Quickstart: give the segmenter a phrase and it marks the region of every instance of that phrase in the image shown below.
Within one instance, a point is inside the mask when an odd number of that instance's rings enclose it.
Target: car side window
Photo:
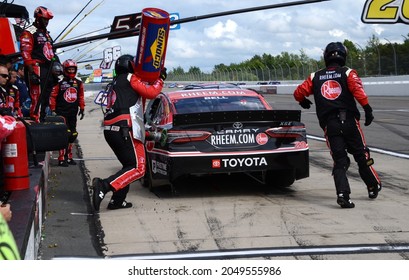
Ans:
[[[163,103],[160,102],[159,101],[155,112],[152,118],[153,123],[157,125],[161,124],[162,119],[163,121],[164,115],[164,108]]]
[[[160,104],[160,99],[158,98],[153,100],[152,100],[148,103],[145,114],[145,122],[150,123],[153,119],[155,115],[158,108],[159,102]]]

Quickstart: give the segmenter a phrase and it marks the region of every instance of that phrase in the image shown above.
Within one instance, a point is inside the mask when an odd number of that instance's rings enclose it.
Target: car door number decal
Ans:
[[[387,24],[402,23],[409,24],[409,0],[367,0],[364,7],[361,20],[365,23],[383,23]]]

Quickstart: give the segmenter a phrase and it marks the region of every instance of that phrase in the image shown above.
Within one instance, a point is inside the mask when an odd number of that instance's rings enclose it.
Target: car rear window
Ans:
[[[204,97],[193,98],[179,99],[174,101],[174,105],[177,113],[182,114],[191,113],[210,112],[233,111],[256,110],[265,110],[266,108],[258,97],[250,96],[222,96],[212,97],[206,96]]]

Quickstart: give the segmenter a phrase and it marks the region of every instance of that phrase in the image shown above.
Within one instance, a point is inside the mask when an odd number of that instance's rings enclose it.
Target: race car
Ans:
[[[270,188],[278,186],[283,187],[290,186],[295,181],[309,176],[309,149],[306,136],[306,129],[304,124],[300,122],[301,114],[300,110],[274,110],[260,93],[252,90],[236,88],[225,88],[221,89],[203,89],[183,90],[161,93],[147,105],[145,113],[145,128],[147,137],[145,142],[146,154],[146,172],[142,184],[152,190],[157,186],[166,184],[175,189],[178,181],[190,176],[205,176],[221,173],[231,174],[238,173],[245,173]]]

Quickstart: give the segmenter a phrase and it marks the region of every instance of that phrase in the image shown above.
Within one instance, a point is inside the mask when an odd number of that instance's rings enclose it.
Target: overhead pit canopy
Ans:
[[[29,14],[27,10],[24,6],[8,3],[5,1],[1,2],[0,3],[0,17],[15,18],[22,18],[28,21],[29,19]]]

